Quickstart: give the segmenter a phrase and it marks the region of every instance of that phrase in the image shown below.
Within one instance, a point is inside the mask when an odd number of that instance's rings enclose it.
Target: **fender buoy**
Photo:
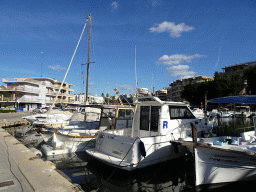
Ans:
[[[139,144],[139,148],[142,156],[145,157],[146,155],[145,147],[143,142],[140,140]]]
[[[173,143],[173,148],[175,153],[178,154],[179,152],[178,144],[177,143]]]

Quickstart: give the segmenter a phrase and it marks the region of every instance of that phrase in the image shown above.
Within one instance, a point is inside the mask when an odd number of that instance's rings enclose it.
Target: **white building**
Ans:
[[[185,86],[190,83],[198,83],[202,82],[215,80],[214,79],[213,77],[203,76],[195,76],[197,77],[192,77],[183,79],[179,79],[169,84],[169,87],[167,89],[167,99],[172,101],[181,102],[185,101],[181,96],[182,91],[183,91]]]
[[[88,100],[89,104],[97,103],[98,104],[103,104],[104,102],[104,98],[100,96],[94,95],[88,95]],[[74,95],[74,104],[84,104],[85,102],[85,96],[86,98],[85,94],[76,94],[78,95]]]
[[[24,111],[31,111],[36,108],[41,107],[48,106],[52,105],[55,98],[60,88],[61,82],[58,82],[57,80],[46,77],[30,77],[28,78],[2,78],[2,82],[8,84],[4,87],[0,88],[0,108],[12,108],[21,109]],[[55,104],[62,104],[66,105],[72,102],[72,95],[69,94],[75,90],[70,87],[74,85],[64,82],[63,86],[57,99],[56,100]]]

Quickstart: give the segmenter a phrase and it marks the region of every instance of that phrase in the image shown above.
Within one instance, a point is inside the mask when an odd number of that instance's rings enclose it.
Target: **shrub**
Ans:
[[[18,112],[16,110],[0,110],[0,113],[7,113]]]

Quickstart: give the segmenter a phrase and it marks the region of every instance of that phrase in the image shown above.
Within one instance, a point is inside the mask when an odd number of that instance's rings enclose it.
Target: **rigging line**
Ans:
[[[78,42],[72,57],[69,65],[65,75],[62,82],[58,92],[54,100],[54,101],[49,110],[51,110],[53,106],[54,106],[57,99],[61,90],[61,88],[62,88],[67,75],[73,61],[73,59],[76,53],[77,49],[79,45],[85,29],[86,27],[86,23],[87,25],[88,17],[86,21],[83,29]]]
[[[93,24],[91,25],[91,31],[92,33],[91,33],[92,35],[91,35],[91,41],[94,42],[94,33],[92,32],[93,26],[94,26],[94,21]],[[94,59],[93,60],[95,61],[95,49],[94,49],[94,43],[92,43],[92,48],[93,50],[92,50],[92,54]],[[94,20],[95,21],[95,20]]]
[[[131,106],[130,102],[122,95],[124,94],[120,94],[120,96],[122,96],[129,105],[130,106]]]

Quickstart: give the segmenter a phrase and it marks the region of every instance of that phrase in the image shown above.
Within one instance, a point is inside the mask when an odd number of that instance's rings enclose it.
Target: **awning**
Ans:
[[[224,97],[213,99],[206,101],[209,103],[232,103],[249,104],[256,104],[256,95],[242,95],[238,96],[234,96]]]

